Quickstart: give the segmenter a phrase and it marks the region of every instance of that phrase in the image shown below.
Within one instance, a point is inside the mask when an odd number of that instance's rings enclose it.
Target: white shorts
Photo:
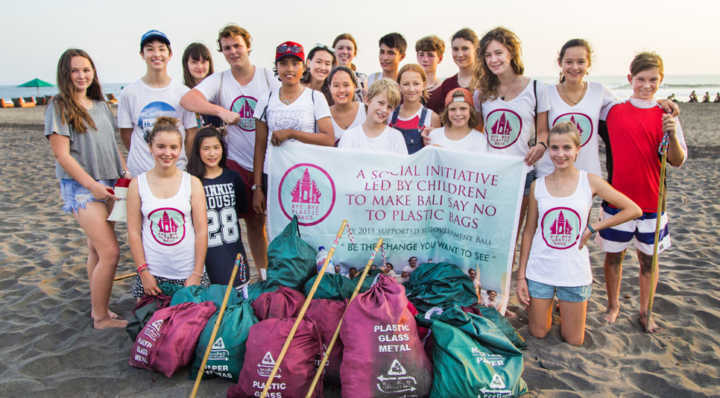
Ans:
[[[619,253],[626,249],[632,245],[638,250],[644,254],[652,256],[654,247],[654,239],[657,213],[644,213],[639,217],[619,225],[599,231],[602,242],[603,251],[611,253]],[[671,244],[669,233],[667,212],[661,215],[658,251],[660,253],[669,248]],[[619,209],[612,208],[603,202],[603,220],[619,212]]]

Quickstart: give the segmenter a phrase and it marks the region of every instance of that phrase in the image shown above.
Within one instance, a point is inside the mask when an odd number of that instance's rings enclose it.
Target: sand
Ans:
[[[588,327],[584,346],[574,348],[562,342],[556,324],[545,340],[528,337],[526,312],[514,305],[510,308],[520,315],[513,323],[528,340],[524,376],[534,397],[586,397],[591,396],[668,397],[720,396],[720,267],[720,235],[716,232],[720,223],[720,159],[719,104],[681,104],[681,118],[690,149],[690,159],[683,168],[670,171],[668,204],[674,246],[661,257],[661,278],[655,303],[656,319],[663,330],[654,336],[643,333],[637,323],[638,265],[634,256],[626,256],[621,311],[617,323],[608,326],[602,317],[606,302],[602,262],[603,256],[596,245],[591,245],[594,278],[593,293],[588,306]],[[91,328],[89,292],[85,271],[86,247],[84,236],[74,219],[62,212],[58,185],[54,176],[53,157],[42,131],[44,106],[33,109],[0,109],[0,312],[0,397],[130,397],[134,396],[163,397],[188,395],[193,385],[185,369],[170,379],[156,373],[131,368],[127,363],[132,343],[124,330],[97,331]],[[111,300],[111,308],[126,318],[135,303],[130,293],[131,280],[115,283]],[[123,223],[117,226],[121,252],[118,275],[133,269]],[[215,379],[202,382],[199,397],[223,396],[231,383]]]

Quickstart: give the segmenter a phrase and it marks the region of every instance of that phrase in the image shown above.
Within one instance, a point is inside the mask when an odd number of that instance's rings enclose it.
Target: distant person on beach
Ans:
[[[392,113],[389,122],[390,127],[396,129],[402,133],[407,147],[408,153],[412,154],[420,150],[424,146],[422,134],[426,127],[437,128],[441,126],[440,117],[424,105],[427,95],[426,89],[427,79],[422,67],[417,64],[406,64],[400,69],[396,80],[399,85],[401,96],[401,103]]]
[[[172,52],[169,39],[165,34],[157,30],[150,30],[141,36],[140,47],[140,55],[146,64],[146,74],[135,82],[127,86],[120,94],[117,117],[122,140],[128,150],[127,164],[132,175],[137,176],[153,168],[153,159],[148,148],[148,137],[158,117],[164,116],[177,118],[181,121],[180,132],[183,137],[183,144],[191,142],[197,123],[195,115],[180,106],[180,99],[189,89],[180,82],[172,79],[167,72],[167,66],[172,56]],[[187,162],[186,154],[183,149],[178,160],[178,167],[184,169]]]
[[[478,115],[474,107],[472,96],[468,90],[463,88],[456,88],[448,93],[445,102],[444,110],[441,116],[443,127],[437,128],[431,131],[429,135],[429,139],[430,145],[442,147],[456,151],[482,153],[487,152],[487,145],[486,140],[482,133],[474,128],[478,123]]]
[[[379,41],[379,54],[378,58],[381,70],[368,76],[368,88],[375,82],[385,78],[392,80],[396,80],[400,63],[405,57],[407,47],[407,43],[404,37],[399,33],[394,32],[382,36]]]
[[[347,67],[351,69],[355,75],[358,84],[356,90],[356,101],[363,103],[362,102],[367,90],[367,82],[368,78],[366,74],[358,71],[356,66],[352,62],[357,55],[357,45],[356,41],[352,35],[348,33],[342,33],[333,40],[333,46],[337,60],[337,65]]]
[[[442,62],[445,49],[445,42],[436,35],[429,35],[418,40],[415,45],[417,63],[421,65],[426,75],[426,85],[427,95],[426,106],[438,114],[440,114],[438,103],[444,102],[441,92],[441,85],[443,81],[437,74],[438,65]]]
[[[710,94],[707,90],[703,97],[702,103],[710,103]]]
[[[305,86],[312,89],[323,93],[329,105],[332,105],[332,98],[330,94],[328,76],[337,63],[334,51],[325,45],[317,45],[308,52],[305,71],[301,81]]]
[[[720,103],[720,93],[719,91],[716,95],[716,96],[713,102],[716,103]]]
[[[249,57],[252,41],[250,33],[242,27],[231,24],[220,29],[217,39],[218,51],[222,53],[231,69],[215,73],[204,80],[181,99],[181,104],[191,111],[219,117],[227,124],[225,140],[227,147],[227,168],[239,174],[245,183],[245,193],[248,202],[252,202],[253,170],[253,162],[255,142],[256,124],[253,115],[258,101],[262,98],[266,98],[271,90],[279,86],[279,81],[271,70],[253,65]],[[264,231],[265,219],[264,215],[251,210],[238,216],[246,220],[248,241],[254,262],[261,279],[265,279],[267,267],[267,239]]]
[[[393,110],[399,105],[401,97],[397,82],[384,78],[370,85],[367,96],[367,118],[362,124],[345,132],[341,138],[337,148],[352,149],[372,152],[395,153],[405,155],[409,154],[402,133],[388,125],[389,118]]]
[[[628,77],[633,93],[629,100],[612,107],[607,115],[607,134],[603,134],[608,154],[608,179],[614,188],[626,195],[640,206],[643,212],[640,217],[601,232],[603,249],[606,253],[604,267],[608,298],[606,319],[611,323],[616,321],[620,308],[619,297],[623,259],[626,249],[633,245],[636,249],[640,270],[639,280],[640,290],[639,306],[640,310],[640,323],[647,332],[652,333],[658,330],[655,322],[648,323],[647,311],[651,286],[657,285],[657,278],[651,281],[651,273],[656,217],[661,216],[658,253],[670,247],[667,215],[663,212],[658,216],[658,205],[660,166],[658,150],[666,132],[669,139],[667,160],[670,165],[680,167],[686,159],[687,149],[679,120],[657,106],[654,96],[662,82],[664,74],[662,58],[654,53],[642,52],[632,60]],[[603,203],[604,218],[610,218],[618,212],[616,205]]]
[[[46,108],[44,133],[47,138],[56,161],[55,174],[60,183],[60,191],[64,202],[63,211],[72,213],[87,237],[88,255],[86,266],[90,287],[91,315],[94,329],[126,327],[127,322],[119,319],[109,308],[109,301],[119,256],[119,248],[113,222],[106,221],[114,199],[113,187],[117,179],[130,177],[116,142],[114,118],[104,99],[94,62],[85,51],[78,49],[68,49],[60,57],[57,68],[57,82],[59,91]]]
[[[188,45],[183,53],[182,58],[183,74],[185,86],[191,89],[195,87],[199,84],[207,77],[214,73],[213,61],[209,50],[204,44],[195,42]],[[204,126],[212,126],[222,128],[224,123],[219,117],[212,115],[208,115],[196,114],[198,128]],[[193,148],[188,148],[189,152]]]
[[[612,188],[602,177],[577,168],[575,162],[581,147],[580,133],[574,122],[565,121],[557,124],[551,129],[548,138],[549,149],[555,169],[551,174],[535,180],[532,184],[526,226],[523,233],[516,289],[519,301],[527,307],[530,334],[538,338],[544,338],[551,328],[554,296],[558,297],[561,319],[560,328],[563,339],[571,345],[582,345],[584,340],[587,303],[592,291],[592,274],[586,241],[597,231],[625,222],[641,214],[639,207],[626,196]],[[618,210],[616,214],[592,225],[588,220],[594,194],[615,205]]]
[[[266,97],[260,98],[254,113],[257,128],[256,136],[254,162],[253,207],[256,212],[263,214],[266,210],[266,196],[269,191],[267,184],[267,176],[269,165],[267,153],[270,145],[278,146],[289,140],[295,140],[308,144],[327,146],[333,146],[335,141],[330,110],[324,95],[318,91],[305,87],[300,81],[305,68],[304,48],[298,42],[286,41],[276,47],[275,66],[282,85],[272,90]]]
[[[696,93],[695,90],[692,90],[689,96],[689,103],[698,103],[698,98]]]
[[[150,152],[156,164],[153,168],[133,179],[129,186],[127,202],[127,218],[128,240],[133,259],[137,267],[137,276],[131,293],[138,299],[146,295],[156,295],[162,293],[159,283],[167,283],[181,286],[206,285],[210,282],[204,272],[206,254],[208,246],[208,227],[206,201],[203,186],[199,179],[178,168],[177,163],[182,151],[183,139],[177,118],[159,117],[148,137]]]
[[[358,94],[357,88],[359,83],[356,76],[351,69],[345,66],[338,66],[332,70],[328,78],[333,104],[330,108],[335,139],[335,146],[346,131],[359,125],[365,121],[366,115],[365,104],[355,98]]]
[[[478,59],[477,49],[479,43],[477,34],[471,29],[467,28],[463,28],[453,34],[451,41],[451,45],[452,57],[458,69],[458,73],[444,80],[437,92],[437,95],[433,94],[427,104],[428,107],[438,114],[442,113],[444,106],[444,101],[448,93],[455,88],[465,88],[472,91],[472,82],[474,78],[474,72],[477,67]]]
[[[237,255],[240,254],[244,265],[246,257],[245,251],[241,237],[241,228],[239,215],[249,211],[249,202],[245,193],[246,189],[245,184],[240,175],[226,167],[227,152],[226,145],[220,132],[213,127],[204,127],[197,132],[188,163],[187,171],[192,175],[199,178],[203,185],[206,200],[208,227],[208,247],[205,262],[205,269],[212,284],[228,285]],[[238,272],[232,285],[239,286],[248,281],[249,275]]]

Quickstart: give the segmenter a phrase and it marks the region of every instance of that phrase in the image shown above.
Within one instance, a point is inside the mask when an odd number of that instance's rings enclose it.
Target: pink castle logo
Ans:
[[[492,125],[492,133],[498,135],[510,135],[512,132],[512,127],[506,119],[505,113],[503,113],[499,119]]]
[[[311,179],[308,169],[306,167],[302,177],[297,183],[291,193],[292,199],[292,203],[313,204],[320,204],[319,200],[322,195],[317,186],[316,182]]]
[[[242,130],[248,132],[255,132],[255,127],[254,110],[257,103],[257,100],[253,97],[242,95],[234,100],[229,109],[240,114],[240,119],[236,125]]]
[[[579,237],[578,231],[580,230],[581,223],[581,219],[576,211],[567,207],[557,207],[546,211],[542,217],[541,225],[542,237],[545,242],[550,248],[559,249],[567,249],[575,245]]]
[[[554,120],[552,124],[554,126],[560,122],[566,122],[568,121],[574,124],[577,128],[580,134],[581,142],[581,146],[583,146],[589,141],[593,134],[594,125],[590,117],[582,113],[577,113],[573,112],[559,115]]]
[[[184,238],[186,232],[185,225],[185,217],[183,213],[175,208],[160,208],[153,211],[148,215],[150,231],[155,241],[160,244],[166,246],[172,246],[181,242]]]
[[[556,235],[571,235],[573,228],[565,218],[563,213],[561,210],[558,218],[552,224],[550,227],[551,234]]]
[[[333,180],[325,170],[315,164],[301,163],[290,167],[281,178],[278,190],[278,199],[282,212],[289,219],[296,215],[300,225],[307,226],[315,225],[327,218],[335,204],[336,192]]]
[[[162,233],[176,233],[178,229],[178,225],[168,215],[166,211],[163,211],[163,215],[161,219],[158,223],[158,231]]]
[[[571,116],[570,120],[577,128],[580,134],[582,135],[583,131],[583,129],[581,125],[577,122],[574,115],[572,116]]]

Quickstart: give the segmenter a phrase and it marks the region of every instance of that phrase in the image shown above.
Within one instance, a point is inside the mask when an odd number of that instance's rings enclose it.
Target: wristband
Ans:
[[[140,275],[143,271],[147,269],[148,267],[147,263],[145,263],[137,267],[137,274]]]
[[[546,143],[542,141],[541,141],[537,143],[543,146],[546,151],[548,148]]]
[[[258,189],[262,187],[262,185],[260,184],[253,184],[251,187],[251,191],[256,191]]]
[[[587,228],[591,233],[591,235],[596,233],[597,232],[588,222],[587,227]]]

